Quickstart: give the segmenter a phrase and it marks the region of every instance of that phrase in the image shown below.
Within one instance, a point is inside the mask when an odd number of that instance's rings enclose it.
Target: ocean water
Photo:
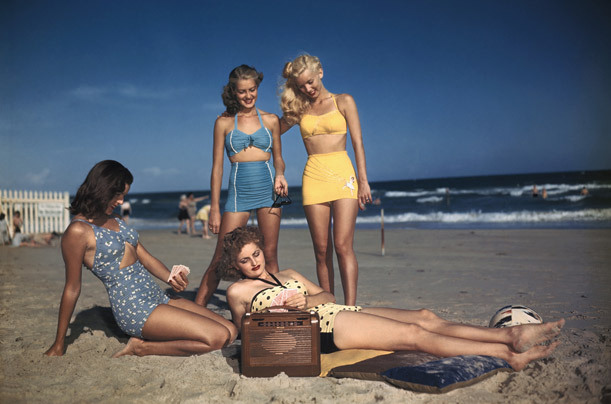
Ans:
[[[366,210],[359,213],[357,220],[357,228],[380,228],[383,210],[385,228],[469,229],[480,228],[611,228],[611,170],[600,171],[530,174],[374,182],[370,183],[374,199],[379,197],[380,205],[368,205]],[[167,192],[131,194],[127,197],[133,206],[129,223],[138,229],[177,229],[178,198],[189,189],[184,192]],[[294,203],[283,208],[282,227],[306,228],[307,224],[301,202],[301,187],[292,187],[288,190]],[[225,204],[226,190],[221,192],[221,209]],[[537,186],[540,195],[534,198],[532,193],[533,185]],[[194,191],[196,196],[207,195],[208,191]],[[583,186],[589,191],[588,195],[581,195]],[[542,197],[543,188],[547,191],[547,198]],[[204,205],[204,201],[198,204],[198,208]],[[199,222],[195,228],[202,229]]]

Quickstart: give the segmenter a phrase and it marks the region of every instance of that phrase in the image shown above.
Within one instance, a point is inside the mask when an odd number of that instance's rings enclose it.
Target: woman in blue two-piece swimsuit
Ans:
[[[237,328],[221,316],[186,299],[168,297],[153,278],[151,274],[166,282],[177,292],[183,291],[188,283],[186,275],[170,276],[170,272],[164,264],[149,253],[139,241],[137,232],[129,227],[117,216],[112,213],[115,208],[122,204],[133,180],[132,174],[120,163],[106,159],[94,166],[79,189],[69,210],[75,217],[63,235],[61,245],[66,271],[66,280],[60,304],[56,340],[46,354],[50,356],[60,356],[64,354],[65,337],[81,288],[82,265],[88,267],[104,284],[108,293],[113,315],[122,331],[132,337],[126,346],[113,356],[134,355],[168,355],[185,356],[203,353],[218,349],[232,342],[237,337]]]
[[[213,163],[210,188],[211,192],[211,205],[209,221],[209,229],[218,236],[217,244],[214,255],[203,277],[195,299],[196,303],[205,306],[220,283],[215,271],[222,254],[222,240],[226,233],[236,228],[247,224],[251,210],[256,210],[259,228],[268,241],[264,252],[270,272],[278,272],[277,248],[281,214],[280,207],[272,207],[275,193],[282,196],[287,196],[288,186],[284,176],[285,167],[281,152],[280,131],[278,116],[257,109],[255,105],[258,94],[258,88],[264,75],[248,65],[241,65],[231,71],[228,84],[224,88],[222,96],[226,111],[216,120],[214,130]],[[220,196],[223,171],[224,148],[231,165],[228,190],[228,197],[222,217],[220,211]],[[273,167],[269,162],[273,156]]]

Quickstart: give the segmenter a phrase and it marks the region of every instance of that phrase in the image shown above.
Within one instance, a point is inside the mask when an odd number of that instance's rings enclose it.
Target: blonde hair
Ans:
[[[283,112],[283,119],[291,126],[299,122],[303,114],[309,107],[311,102],[309,98],[300,91],[295,80],[307,69],[316,73],[322,69],[321,63],[318,57],[307,54],[300,55],[291,62],[286,63],[283,70],[283,77],[287,80],[280,86],[281,94],[281,108]]]

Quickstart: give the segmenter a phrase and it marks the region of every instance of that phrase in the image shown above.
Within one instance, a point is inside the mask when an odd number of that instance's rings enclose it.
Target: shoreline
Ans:
[[[164,357],[138,357],[110,358],[128,340],[114,324],[104,286],[84,268],[82,291],[71,323],[66,354],[60,358],[43,357],[43,353],[51,344],[55,335],[58,307],[64,280],[63,264],[59,247],[21,248],[0,247],[1,312],[3,321],[0,331],[2,363],[0,399],[4,402],[214,402],[328,402],[351,403],[355,401],[410,402],[598,402],[611,396],[611,295],[611,229],[435,230],[385,229],[385,257],[381,256],[379,230],[356,229],[355,250],[359,264],[359,289],[357,303],[366,306],[387,306],[416,309],[425,307],[450,320],[485,326],[497,309],[507,304],[523,304],[535,309],[546,321],[564,317],[567,323],[559,339],[562,343],[551,357],[532,363],[522,372],[498,374],[477,384],[440,395],[417,393],[393,387],[385,383],[350,379],[316,378],[290,378],[284,375],[263,379],[242,377],[239,373],[237,344],[216,352],[188,358]],[[182,296],[192,299],[216,244],[216,237],[210,240],[178,234],[167,230],[140,230],[140,240],[149,251],[167,265],[182,264],[191,267],[190,284]],[[312,280],[316,279],[311,241],[308,230],[282,228],[280,232],[279,261],[281,268],[293,267]],[[229,318],[224,295],[227,283],[223,281],[208,307]],[[336,293],[339,304],[344,302],[336,264]]]
[[[524,222],[483,222],[463,223],[429,222],[425,221],[419,222],[391,222],[387,220],[384,225],[385,230],[411,231],[418,230],[461,230],[465,231],[476,230],[572,230],[588,230],[592,229],[611,230],[611,221],[605,220],[591,220],[555,222],[540,221]],[[176,232],[177,224],[172,219],[161,225],[157,220],[130,217],[130,225],[135,222],[134,226],[139,232],[146,231],[153,231]],[[308,230],[307,221],[305,216],[301,219],[282,219],[280,230]],[[362,221],[357,218],[356,231],[379,231],[381,227],[379,215],[374,220]],[[202,227],[201,222],[196,222],[195,226],[196,232],[201,233]],[[153,222],[156,224],[150,224],[146,222]]]

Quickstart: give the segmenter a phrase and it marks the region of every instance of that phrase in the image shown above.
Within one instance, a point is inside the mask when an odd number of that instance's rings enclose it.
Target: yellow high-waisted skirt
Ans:
[[[351,161],[346,151],[310,155],[303,172],[302,181],[302,197],[304,206],[321,203],[334,201],[340,199],[358,199],[358,188],[355,171]]]

